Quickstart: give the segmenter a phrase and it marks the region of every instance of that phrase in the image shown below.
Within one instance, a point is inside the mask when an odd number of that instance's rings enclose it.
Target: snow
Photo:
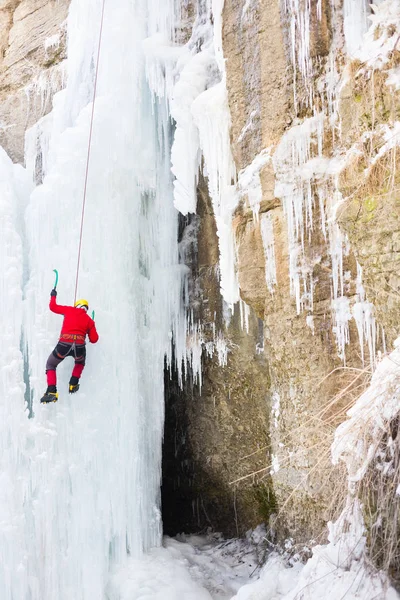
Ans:
[[[247,133],[254,129],[254,123],[253,119],[260,114],[258,112],[257,110],[253,110],[250,114],[248,120],[246,124],[242,129],[240,134],[238,137],[237,141],[240,142],[243,140]]]
[[[400,406],[400,337],[395,344],[395,349],[378,363],[369,387],[361,396],[347,414],[349,418],[340,425],[335,433],[335,438],[332,448],[333,463],[337,463],[340,459],[345,462],[349,475],[350,488],[353,483],[362,479],[376,453],[381,437],[382,432],[386,430],[387,424],[398,413]]]
[[[175,600],[179,597],[189,600],[211,600],[211,595],[201,585],[194,582],[184,560],[171,556],[167,549],[156,548],[141,559],[131,559],[113,578],[107,591],[109,600],[130,600],[134,599],[149,600]]]
[[[356,501],[347,506],[337,521],[329,524],[329,543],[324,546],[317,546],[313,548],[313,555],[304,567],[296,586],[285,596],[283,600],[294,600],[300,597],[315,600],[324,600],[328,597],[332,600],[340,600],[344,597],[348,600],[380,598],[382,600],[396,600],[399,596],[390,586],[386,577],[383,573],[371,573],[365,557],[365,548],[366,540],[360,504]]]
[[[59,47],[60,43],[60,37],[61,37],[59,33],[58,33],[45,39],[44,46],[46,51],[50,49],[57,48]]]
[[[224,540],[217,534],[205,536],[186,536],[182,534],[175,539],[164,538],[163,547],[154,549],[140,560],[131,560],[122,568],[115,571],[107,591],[110,600],[160,599],[173,600],[180,598],[187,600],[230,600],[242,586],[257,578],[259,571],[259,556],[261,545],[265,536],[265,528],[260,526],[247,534],[244,540]]]
[[[248,533],[247,539],[220,541],[198,536],[179,536],[177,540],[165,538],[163,548],[155,549],[142,561],[132,561],[124,568],[115,573],[108,591],[110,600],[133,600],[141,598],[157,598],[171,600],[181,597],[186,600],[199,599],[226,600],[304,600],[362,600],[398,600],[399,596],[389,584],[385,574],[371,570],[365,558],[366,540],[360,505],[356,502],[349,502],[337,522],[329,524],[328,544],[313,547],[313,556],[304,564],[298,554],[293,554],[292,544],[288,543],[286,552],[282,555],[271,551],[261,569],[259,558],[266,530],[260,528]]]
[[[315,333],[314,319],[313,315],[307,315],[306,320],[306,325],[311,329],[313,336]]]
[[[241,18],[244,19],[246,16],[250,11],[249,10],[251,6],[253,0],[246,0],[242,10]]]
[[[280,468],[279,457],[276,455],[272,454],[271,457],[271,464],[270,475],[273,475],[278,472]]]
[[[395,91],[399,91],[400,89],[400,67],[395,68],[387,70],[388,76],[386,83],[387,85],[394,86]]]
[[[292,568],[287,568],[283,560],[277,555],[270,558],[262,570],[258,581],[254,583],[250,583],[242,587],[232,600],[280,600],[286,597],[297,582],[302,566],[299,562]]]
[[[354,57],[367,64],[368,67],[379,68],[383,68],[388,62],[393,51],[398,43],[400,16],[400,3],[396,0],[385,0],[382,2],[377,2],[372,5],[374,11],[368,18],[370,22],[370,26],[367,32],[363,37],[362,43],[360,49],[355,53]],[[353,29],[352,35],[356,34]]]
[[[392,126],[385,124],[379,126],[376,129],[377,134],[381,136],[383,143],[379,145],[378,152],[374,155],[370,161],[365,173],[367,175],[371,169],[376,163],[377,161],[391,150],[395,148],[400,145],[400,121],[395,121]]]
[[[262,198],[262,190],[260,176],[260,172],[264,166],[271,161],[271,147],[265,149],[255,157],[251,164],[238,173],[238,183],[237,183],[240,196],[247,196],[248,203],[253,212],[253,218],[256,223],[258,220],[258,215]]]

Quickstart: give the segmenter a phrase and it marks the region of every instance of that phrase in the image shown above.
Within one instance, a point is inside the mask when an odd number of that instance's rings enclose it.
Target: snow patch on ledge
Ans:
[[[262,168],[271,161],[271,154],[272,146],[261,151],[247,167],[239,172],[238,179],[238,186],[239,196],[247,196],[249,206],[253,212],[253,218],[255,222],[257,222],[262,198],[262,189],[260,175]]]
[[[352,56],[367,64],[369,67],[378,68],[383,68],[388,62],[392,53],[398,44],[400,31],[400,2],[397,0],[385,0],[381,3],[377,4],[372,4],[373,12],[368,18],[371,23],[368,31],[363,37],[363,42],[360,49]]]
[[[48,49],[58,48],[60,44],[61,38],[60,32],[55,34],[45,39],[44,44],[45,51],[50,50]]]

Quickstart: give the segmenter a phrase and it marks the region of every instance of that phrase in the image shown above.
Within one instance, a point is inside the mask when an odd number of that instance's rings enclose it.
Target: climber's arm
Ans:
[[[57,293],[55,289],[54,288],[51,292],[51,296],[49,306],[50,310],[55,313],[64,315],[67,311],[69,307],[67,306],[58,305],[56,299]]]

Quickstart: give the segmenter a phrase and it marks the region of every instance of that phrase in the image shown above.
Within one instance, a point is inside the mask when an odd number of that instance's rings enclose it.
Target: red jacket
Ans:
[[[57,304],[55,295],[50,298],[49,308],[53,313],[65,315],[60,335],[60,340],[68,342],[70,338],[71,343],[76,342],[84,343],[87,334],[91,343],[96,343],[99,338],[94,322],[86,312],[84,309],[70,306],[62,306]],[[73,336],[80,336],[80,338],[75,339]]]

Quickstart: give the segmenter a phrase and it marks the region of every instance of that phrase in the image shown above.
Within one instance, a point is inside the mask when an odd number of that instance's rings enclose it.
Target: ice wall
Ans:
[[[24,363],[21,348],[21,331],[23,315],[22,295],[23,275],[23,252],[21,218],[24,202],[30,186],[21,167],[15,167],[4,151],[0,149],[0,286],[2,312],[1,337],[2,350],[0,361],[0,563],[0,595],[7,599],[12,597],[27,598],[25,591],[23,568],[24,557],[23,553],[27,522],[22,509],[27,480],[17,478],[20,471],[27,473],[29,468],[29,456],[24,450],[29,434],[27,415],[24,411],[24,400],[25,386],[23,382]]]
[[[0,598],[5,599],[102,599],[112,565],[121,564],[127,555],[138,557],[143,550],[160,543],[161,525],[159,493],[163,420],[163,385],[164,355],[170,353],[172,335],[183,341],[185,321],[180,305],[183,270],[178,264],[177,223],[170,169],[170,124],[164,105],[153,98],[146,81],[142,41],[159,30],[170,34],[174,17],[173,3],[119,0],[106,4],[79,277],[78,297],[86,297],[95,313],[100,342],[89,349],[79,395],[69,397],[66,388],[73,364],[69,358],[58,368],[59,403],[43,407],[38,402],[45,389],[45,362],[57,339],[62,319],[48,311],[49,292],[53,284],[53,267],[59,269],[58,303],[67,305],[73,302],[96,52],[101,10],[101,0],[72,1],[68,22],[68,59],[66,67],[66,88],[54,98],[54,110],[27,134],[26,159],[29,176],[43,182],[31,194],[25,216],[25,232],[18,235],[16,226],[8,226],[17,192],[14,171],[2,155],[0,166],[6,189],[1,205],[9,236],[1,239],[2,287],[14,290],[5,309],[15,317],[3,334],[8,350],[1,363],[2,457],[4,470],[2,476],[0,546]],[[22,319],[35,417],[28,421],[25,410],[20,344]],[[23,236],[29,275],[22,305],[22,238]]]

